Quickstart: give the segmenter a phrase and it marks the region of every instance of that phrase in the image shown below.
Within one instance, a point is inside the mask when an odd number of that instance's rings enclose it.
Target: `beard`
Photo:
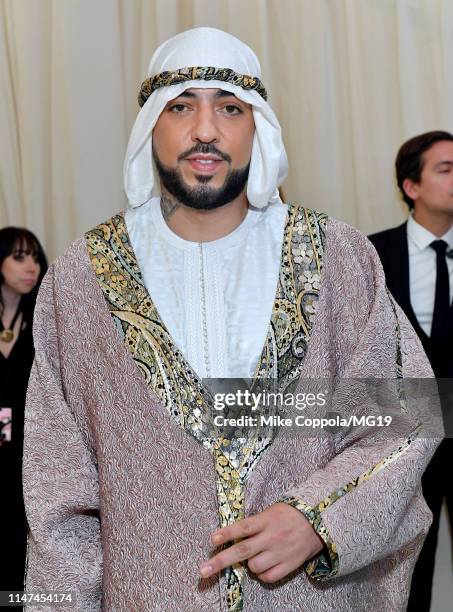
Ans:
[[[228,171],[223,185],[217,188],[207,185],[214,176],[195,175],[198,185],[191,187],[184,181],[178,168],[167,167],[161,162],[153,147],[153,159],[162,184],[169,193],[181,203],[191,208],[199,210],[214,210],[232,201],[240,195],[245,188],[248,179],[250,162],[244,167]],[[193,153],[216,154],[226,161],[231,162],[231,157],[217,150],[212,144],[199,144],[177,157],[179,162]]]

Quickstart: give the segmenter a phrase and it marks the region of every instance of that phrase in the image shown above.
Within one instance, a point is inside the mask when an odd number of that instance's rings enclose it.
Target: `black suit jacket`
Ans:
[[[409,260],[407,230],[407,222],[397,227],[368,236],[379,254],[385,272],[387,285],[395,299],[405,313],[419,337],[430,361],[436,376],[453,378],[453,310],[451,306],[448,326],[442,343],[434,344],[418,323],[410,301],[409,274]]]

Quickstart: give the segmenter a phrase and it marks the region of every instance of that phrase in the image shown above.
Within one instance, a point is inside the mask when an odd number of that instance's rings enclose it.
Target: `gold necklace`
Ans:
[[[2,321],[0,316],[0,338],[3,342],[8,343],[12,341],[14,337],[14,326],[20,313],[20,303],[17,308],[14,316],[9,327],[5,329]]]

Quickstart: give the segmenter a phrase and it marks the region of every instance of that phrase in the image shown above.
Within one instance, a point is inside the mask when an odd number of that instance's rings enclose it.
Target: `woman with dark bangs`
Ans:
[[[37,238],[29,230],[13,227],[7,227],[0,230],[0,501],[0,590],[22,590],[25,564],[26,538],[27,528],[22,493],[22,462],[24,411],[27,386],[34,355],[32,332],[33,312],[40,283],[47,269],[46,257]]]

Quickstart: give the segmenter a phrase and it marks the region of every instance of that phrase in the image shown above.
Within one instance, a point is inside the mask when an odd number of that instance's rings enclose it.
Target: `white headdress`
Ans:
[[[161,194],[152,158],[152,129],[168,101],[176,97],[189,88],[219,88],[230,91],[243,101],[252,105],[255,124],[255,130],[247,189],[247,198],[252,206],[263,208],[277,196],[277,188],[286,177],[288,165],[279,123],[266,99],[266,92],[260,81],[261,73],[259,62],[255,54],[249,47],[233,36],[216,28],[198,27],[181,33],[163,43],[155,52],[149,64],[148,78],[142,85],[139,101],[142,106],[131,132],[124,164],[124,186],[130,205],[135,208],[155,196]]]

